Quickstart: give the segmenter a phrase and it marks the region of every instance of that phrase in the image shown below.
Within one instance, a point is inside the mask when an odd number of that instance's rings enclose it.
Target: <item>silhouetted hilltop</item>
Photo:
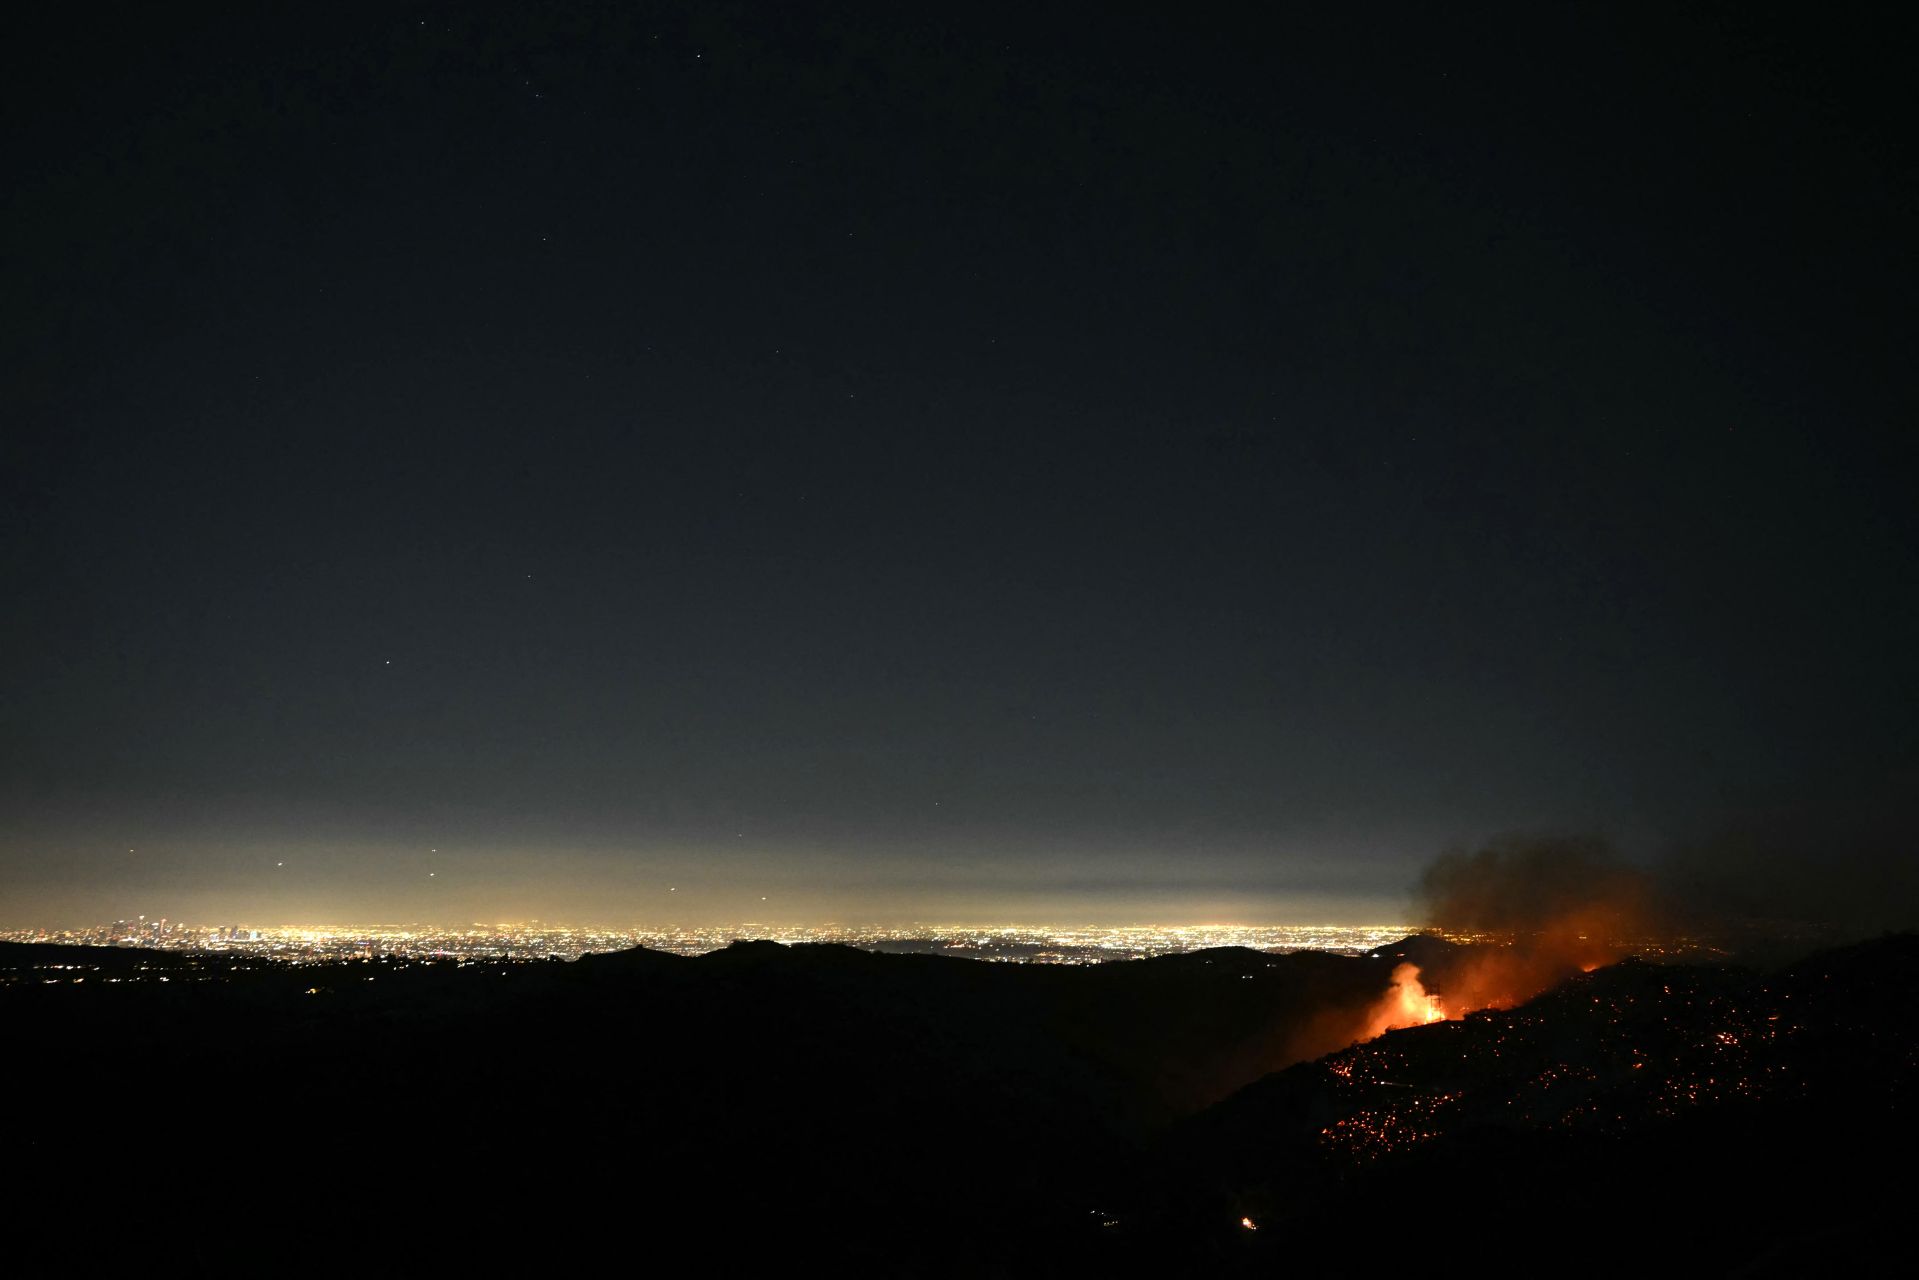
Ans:
[[[0,941],[0,973],[42,968],[75,966],[114,971],[135,970],[141,968],[187,968],[206,964],[210,958],[187,953],[130,947],[75,946],[61,944]]]
[[[601,975],[611,975],[631,971],[664,968],[690,963],[690,958],[678,954],[640,946],[617,951],[584,954],[574,963],[581,967],[581,971]]]
[[[968,1223],[1005,1222],[1004,1241],[1050,1240],[1072,1253],[1089,1187],[1166,1123],[1326,1044],[1299,1041],[1317,1015],[1375,998],[1384,979],[1378,962],[1322,955],[1272,955],[1239,949],[1091,967],[994,964],[934,955],[882,955],[827,943],[787,947],[761,940],[690,958],[637,949],[561,963],[372,961],[314,966],[229,964],[216,982],[114,985],[96,999],[71,983],[6,988],[0,1016],[32,1053],[6,1059],[0,1084],[44,1103],[16,1129],[15,1158],[82,1169],[119,1134],[155,1129],[250,1163],[296,1149],[302,1160],[237,1193],[258,1215],[259,1245],[287,1227],[278,1213],[315,1196],[334,1214],[357,1213],[318,1169],[364,1167],[369,1152],[435,1152],[459,1186],[409,1190],[469,1218],[469,1201],[492,1205],[482,1257],[536,1247],[510,1226],[528,1217],[495,1201],[555,1211],[550,1185],[587,1204],[639,1199],[657,1207],[650,1230],[685,1233],[741,1210],[803,1236],[837,1222],[852,1255],[897,1261],[892,1248],[950,1230],[977,1243],[951,1253],[954,1267],[994,1244]],[[609,1153],[640,1173],[606,1182],[597,1175]],[[436,1258],[448,1242],[421,1238],[411,1243]],[[861,1205],[857,1231],[846,1226],[847,1205]]]
[[[1368,957],[1395,962],[1409,962],[1426,969],[1441,967],[1469,952],[1472,948],[1432,934],[1416,933],[1390,944],[1383,945],[1367,953]]]
[[[1768,1268],[1781,1222],[1845,1222],[1861,1259],[1891,1249],[1889,1187],[1869,1171],[1874,1148],[1889,1152],[1915,1134],[1910,1087],[1919,1058],[1919,940],[1906,934],[1819,955],[1778,976],[1727,967],[1655,965],[1631,960],[1574,978],[1520,1007],[1397,1032],[1268,1076],[1178,1127],[1147,1162],[1132,1199],[1119,1192],[1107,1198],[1143,1257],[1208,1257],[1219,1269],[1261,1271],[1280,1262],[1337,1264],[1357,1234],[1399,1231],[1413,1240],[1419,1224],[1479,1224],[1510,1249],[1582,1234],[1599,1223],[1633,1221],[1644,1231],[1670,1230],[1688,1243],[1684,1254],[1661,1254],[1661,1266]],[[1606,1233],[1554,1266],[1582,1273],[1630,1263],[1634,1237]],[[1403,1206],[1404,1221],[1382,1206]]]
[[[1228,949],[1089,967],[1021,965],[752,941],[692,959],[638,948],[564,963],[372,961],[301,967],[201,958],[202,969],[140,970],[140,952],[51,954],[133,968],[40,970],[50,953],[16,948],[0,1011],[15,1051],[0,1060],[0,1088],[35,1102],[10,1121],[10,1159],[67,1188],[127,1167],[179,1169],[115,1220],[100,1257],[173,1250],[189,1263],[297,1245],[316,1265],[377,1254],[392,1265],[502,1265],[607,1249],[762,1246],[776,1258],[811,1249],[893,1273],[1133,1272],[1193,1274],[1350,1260],[1351,1240],[1410,1250],[1439,1222],[1523,1242],[1570,1230],[1636,1199],[1709,1204],[1731,1224],[1783,1209],[1751,1184],[1767,1180],[1827,1219],[1853,1210],[1804,1187],[1812,1169],[1861,1166],[1862,1142],[1909,1131],[1919,944],[1905,936],[1832,952],[1780,974],[1629,962],[1583,975],[1520,1007],[1348,1044],[1356,1016],[1382,995],[1403,950],[1439,968],[1472,954],[1441,940],[1410,939],[1370,958]],[[83,1233],[82,1206],[43,1194],[26,1218]]]

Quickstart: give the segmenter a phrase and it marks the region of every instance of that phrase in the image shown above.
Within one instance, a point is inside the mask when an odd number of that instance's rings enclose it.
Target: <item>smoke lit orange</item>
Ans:
[[[1440,997],[1427,992],[1420,980],[1420,968],[1410,963],[1401,963],[1392,972],[1389,990],[1371,1012],[1363,1039],[1370,1039],[1391,1030],[1428,1024],[1444,1020],[1448,1015]]]

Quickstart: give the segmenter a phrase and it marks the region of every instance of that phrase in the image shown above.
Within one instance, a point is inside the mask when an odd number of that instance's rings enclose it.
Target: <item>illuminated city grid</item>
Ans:
[[[836,943],[874,951],[906,951],[1021,963],[1087,964],[1234,946],[1277,952],[1308,950],[1359,955],[1416,931],[1410,925],[1237,925],[1062,927],[1031,925],[792,926],[750,922],[714,928],[616,929],[569,926],[540,921],[448,927],[412,924],[399,926],[284,925],[274,926],[204,926],[142,916],[105,925],[71,930],[24,929],[0,931],[5,941],[150,948],[173,951],[249,954],[299,963],[327,963],[356,957],[566,959],[641,946],[682,955],[705,954],[743,940],[769,940],[785,944]]]

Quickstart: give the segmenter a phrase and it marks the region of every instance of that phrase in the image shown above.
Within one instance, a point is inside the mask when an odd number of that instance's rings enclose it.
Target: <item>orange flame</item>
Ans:
[[[1390,988],[1369,1014],[1367,1028],[1361,1039],[1371,1039],[1392,1030],[1444,1021],[1448,1015],[1440,997],[1427,992],[1420,980],[1420,968],[1410,963],[1402,963],[1392,971]]]

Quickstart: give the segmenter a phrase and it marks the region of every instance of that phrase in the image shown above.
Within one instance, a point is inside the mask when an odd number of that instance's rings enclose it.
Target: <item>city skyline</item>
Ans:
[[[126,946],[214,955],[237,952],[293,963],[322,963],[371,957],[563,960],[638,947],[684,955],[700,955],[741,942],[773,942],[781,945],[835,943],[875,951],[901,950],[979,959],[1050,963],[1098,963],[1225,947],[1281,952],[1308,950],[1360,955],[1414,932],[1405,924],[1252,926],[1242,925],[1070,927],[1030,924],[794,925],[746,921],[730,927],[602,928],[535,921],[480,923],[450,928],[415,923],[403,926],[284,925],[249,928],[242,924],[204,926],[142,916],[79,929],[0,929],[0,941],[86,946]]]
[[[431,901],[388,890],[337,897],[338,906],[328,909],[326,895],[303,892],[249,894],[141,893],[121,888],[114,896],[151,909],[97,910],[102,895],[92,890],[33,914],[0,907],[0,930],[75,929],[107,919],[158,918],[269,923],[275,926],[422,923],[450,926],[479,922],[561,921],[582,926],[668,926],[727,927],[759,919],[796,927],[848,923],[892,927],[932,922],[952,924],[1055,922],[1080,927],[1318,924],[1347,927],[1383,920],[1418,920],[1413,893],[1335,896],[1320,891],[1273,896],[1258,904],[1242,892],[1219,892],[1209,900],[1184,884],[1170,891],[1147,888],[1131,899],[1086,894],[1069,887],[1010,901],[1001,894],[984,900],[957,893],[880,894],[868,886],[854,886],[837,895],[805,891],[761,894],[704,890],[692,882],[615,895],[586,891],[598,905],[574,911],[536,911],[517,906],[490,889],[482,897],[491,904],[468,909],[475,897],[456,894]]]

